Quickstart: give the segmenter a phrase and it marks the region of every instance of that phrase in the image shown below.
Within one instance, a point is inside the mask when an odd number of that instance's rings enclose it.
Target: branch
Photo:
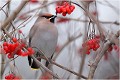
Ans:
[[[90,65],[90,69],[88,77],[88,79],[92,79],[94,75],[94,74],[99,62],[100,62],[101,59],[108,49],[110,45],[114,44],[114,39],[118,38],[120,34],[120,30],[108,40],[107,41],[104,45],[102,50],[101,51],[96,57],[94,62]]]
[[[94,23],[92,20],[91,22],[88,20],[84,20],[75,18],[63,17],[57,16],[57,18],[61,18],[71,20],[83,22],[87,22]],[[114,21],[101,21],[99,20],[100,23],[105,24],[111,24],[120,25],[120,23],[116,21],[112,22]]]
[[[14,20],[18,14],[22,9],[29,0],[25,0],[27,1],[22,1],[22,2],[18,7],[13,13],[13,14],[10,15],[10,17],[8,17],[2,25],[1,28],[2,30],[6,28],[6,27],[9,23],[9,22]]]
[[[57,63],[53,60],[52,59],[48,61],[50,62],[50,63],[55,65],[58,66],[58,67],[63,69],[73,74],[81,77],[85,79],[86,79],[88,78],[75,72],[69,69],[68,68],[61,65]],[[39,58],[42,59],[40,58],[47,60],[45,57],[40,56]]]
[[[52,60],[51,59],[51,63],[67,71],[74,74],[75,75],[76,75],[82,78],[86,79],[88,78],[82,75],[79,75],[79,74],[65,67],[58,64]]]

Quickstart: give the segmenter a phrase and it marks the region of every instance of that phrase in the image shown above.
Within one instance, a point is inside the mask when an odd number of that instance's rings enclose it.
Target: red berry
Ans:
[[[118,48],[118,46],[116,45],[114,45],[114,49],[117,50]]]
[[[95,45],[91,44],[93,45],[89,45],[91,49],[95,48]]]
[[[30,47],[27,49],[30,53],[32,50],[32,48]]]
[[[9,76],[12,78],[10,79],[14,79],[15,75],[13,74],[9,74]]]
[[[17,31],[20,33],[22,33],[22,30]]]
[[[9,58],[14,58],[14,56],[10,53],[8,53],[8,58],[11,59]]]
[[[72,5],[71,4],[70,9],[72,13],[75,8],[75,6]]]
[[[5,76],[5,79],[8,79],[8,76]]]
[[[61,8],[62,12],[65,13],[66,13],[66,8]]]
[[[62,12],[62,9],[65,7],[61,6],[59,7]]]
[[[63,5],[66,6],[70,4],[68,2],[64,2]]]
[[[92,43],[90,44],[95,44],[96,42],[96,40],[95,39],[91,39],[91,41]]]
[[[19,49],[16,53],[17,55],[21,56],[23,53],[21,49]]]
[[[12,51],[12,46],[14,46],[10,43],[9,45],[8,43],[8,48],[11,53]]]
[[[98,49],[100,46],[99,44],[96,44],[95,47],[96,48]]]
[[[14,80],[20,80],[20,79],[17,75],[16,77],[15,75]]]
[[[17,38],[12,38],[13,42],[17,43],[15,42],[17,42]]]
[[[19,42],[16,42],[15,45],[15,47],[18,47],[20,45]]]
[[[90,53],[89,49],[86,53],[87,54],[89,55]]]
[[[8,44],[9,43],[5,42],[4,41],[3,46],[8,46]]]
[[[57,13],[61,13],[62,12],[59,6],[58,8],[57,6],[56,11]]]
[[[66,13],[62,13],[63,16],[66,16]]]
[[[34,53],[34,50],[30,47],[26,50],[28,50],[28,54],[30,55]]]
[[[6,55],[9,51],[9,50],[7,46],[5,46],[4,49],[6,53]]]
[[[96,47],[92,49],[95,51],[98,49]]]
[[[90,41],[87,41],[87,45],[91,45],[93,43],[92,40],[88,40]]]
[[[21,46],[24,47],[27,45],[23,43],[22,42]]]
[[[34,54],[34,50],[32,48],[32,52],[31,50],[30,55],[33,54]]]
[[[111,45],[108,49],[108,52],[111,52],[113,48],[112,47]]]
[[[68,14],[71,14],[71,11],[69,7],[70,6],[66,6],[66,10]]]
[[[24,57],[29,55],[28,54],[27,52],[26,52],[24,52],[20,55]]]

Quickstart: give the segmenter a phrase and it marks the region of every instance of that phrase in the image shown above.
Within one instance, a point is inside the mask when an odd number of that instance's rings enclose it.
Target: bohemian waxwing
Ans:
[[[57,44],[58,36],[58,32],[56,26],[54,25],[54,21],[56,17],[56,16],[51,14],[45,13],[47,14],[40,14],[38,18],[35,23],[30,30],[29,35],[29,46],[31,46],[34,50],[35,51],[34,56],[40,61],[42,60],[37,58],[39,57],[43,54],[39,51],[41,50],[48,59],[52,58],[53,56],[53,54],[55,50]],[[30,64],[31,68],[37,69],[40,68],[34,60],[29,56],[28,55],[29,66]],[[44,64],[46,67],[48,66],[49,62],[47,61],[45,61]]]

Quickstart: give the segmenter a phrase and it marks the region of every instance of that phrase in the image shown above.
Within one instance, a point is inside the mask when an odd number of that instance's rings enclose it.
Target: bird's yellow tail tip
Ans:
[[[39,68],[30,68],[33,70],[37,70],[41,68]]]

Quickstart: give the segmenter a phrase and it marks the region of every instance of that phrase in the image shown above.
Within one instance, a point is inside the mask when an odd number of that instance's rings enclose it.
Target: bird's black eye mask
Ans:
[[[53,15],[51,16],[41,16],[47,19],[51,19],[49,18],[53,17]]]
[[[54,23],[54,21],[57,16],[53,15],[51,16],[43,16],[41,17],[45,17],[45,18],[50,20],[50,22]]]

